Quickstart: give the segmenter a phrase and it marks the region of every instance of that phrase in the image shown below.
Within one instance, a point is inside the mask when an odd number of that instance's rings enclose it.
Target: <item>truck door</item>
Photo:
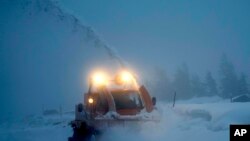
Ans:
[[[146,88],[142,85],[139,89],[140,92],[145,105],[146,111],[148,112],[152,112],[153,108],[154,108],[151,97],[149,94],[149,93]]]

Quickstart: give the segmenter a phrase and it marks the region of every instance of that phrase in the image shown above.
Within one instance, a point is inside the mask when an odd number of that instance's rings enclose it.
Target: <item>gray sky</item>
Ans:
[[[178,66],[185,62],[187,63],[192,73],[197,73],[203,76],[206,71],[211,70],[217,75],[219,62],[222,53],[226,53],[233,62],[237,71],[245,71],[250,77],[250,17],[250,2],[246,1],[242,1],[235,3],[232,1],[209,1],[205,2],[195,1],[124,1],[99,1],[91,0],[87,1],[79,0],[61,0],[61,5],[66,9],[79,17],[88,25],[94,28],[101,37],[104,40],[115,49],[124,60],[130,65],[141,78],[150,76],[149,69],[154,67],[166,70],[168,76],[172,76]],[[50,2],[43,0],[37,1],[38,5],[29,7],[27,3],[26,12],[18,0],[8,1],[0,1],[0,66],[0,91],[1,97],[0,101],[2,114],[0,117],[5,113],[9,113],[15,116],[24,111],[27,113],[41,110],[44,102],[47,108],[55,108],[61,105],[72,108],[75,103],[81,101],[84,87],[86,87],[86,77],[82,71],[87,72],[91,63],[96,61],[100,64],[104,64],[103,59],[105,55],[102,49],[98,49],[86,43],[86,35],[87,31],[72,32],[74,20],[70,15],[61,15],[57,13],[56,8],[46,12],[43,8],[51,8]],[[45,5],[42,9],[39,2]],[[66,18],[60,20],[60,16]],[[36,103],[31,106],[30,103]]]
[[[205,73],[208,69],[217,72],[219,60],[222,53],[226,53],[233,62],[237,71],[244,71],[250,74],[250,39],[250,2],[246,0],[238,1],[227,0],[225,1],[212,0],[206,1],[152,1],[148,0],[138,1],[131,0],[121,1],[115,1],[109,0],[105,1],[91,0],[61,0],[65,8],[77,15],[85,22],[93,27],[103,38],[106,42],[115,47],[124,59],[135,65],[145,62],[162,67],[172,73],[177,66],[185,61],[190,67],[191,71],[198,73]]]

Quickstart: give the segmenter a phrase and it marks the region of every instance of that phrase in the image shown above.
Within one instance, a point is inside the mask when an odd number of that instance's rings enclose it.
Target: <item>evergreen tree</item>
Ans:
[[[205,79],[206,93],[207,96],[211,96],[218,95],[217,85],[215,80],[212,75],[211,72],[207,72]]]
[[[186,64],[183,64],[182,66],[178,68],[175,74],[174,80],[173,82],[173,86],[177,94],[177,97],[181,99],[186,99],[190,98],[194,96],[191,91],[190,77],[188,68]]]
[[[238,85],[239,90],[239,94],[248,94],[249,93],[247,79],[246,80],[246,75],[243,73],[241,73],[241,74]]]
[[[194,75],[191,80],[191,84],[192,94],[195,96],[199,97],[204,96],[206,92],[205,89],[205,85],[200,79],[198,75]]]
[[[155,67],[152,72],[150,77],[152,77],[152,80],[151,78],[149,86],[148,88],[154,93],[154,97],[155,96],[159,99],[166,101],[172,100],[173,90],[171,87],[171,84],[167,76],[166,71],[161,68],[157,67]]]
[[[236,73],[233,65],[232,62],[230,62],[225,54],[224,53],[221,59],[220,68],[219,75],[220,73],[221,83],[221,96],[225,98],[228,98],[233,97],[238,95],[238,82]]]

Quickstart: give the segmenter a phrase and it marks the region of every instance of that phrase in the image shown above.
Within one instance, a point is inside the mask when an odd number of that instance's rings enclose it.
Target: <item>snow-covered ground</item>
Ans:
[[[227,100],[222,100],[216,96],[212,98],[198,98],[186,101],[178,101],[173,109],[172,104],[166,104],[162,103],[158,105],[159,109],[162,113],[162,118],[161,122],[156,124],[150,123],[144,124],[139,132],[133,133],[135,132],[130,130],[124,129],[114,129],[108,132],[111,132],[103,136],[104,140],[110,140],[114,141],[119,139],[124,141],[128,140],[159,141],[184,141],[182,140],[191,141],[229,141],[229,124],[250,124],[250,113],[249,109],[250,103],[231,103]]]
[[[74,114],[68,114],[49,116],[42,116],[36,115],[21,117],[26,113],[30,113],[41,110],[44,104],[48,107],[53,107],[63,104],[65,109],[69,108],[77,101],[82,98],[83,87],[87,81],[83,80],[82,75],[87,73],[96,66],[101,66],[105,64],[112,64],[117,67],[124,63],[114,49],[109,47],[95,32],[91,27],[84,24],[75,16],[63,10],[56,1],[46,0],[12,0],[0,3],[1,17],[2,21],[1,24],[1,41],[0,64],[3,69],[0,74],[5,79],[0,79],[3,85],[1,88],[0,111],[0,141],[66,141],[68,137],[72,135],[72,131],[68,123],[74,118]],[[101,140],[106,141],[140,140],[145,141],[217,141],[229,141],[229,124],[237,124],[250,123],[250,103],[230,103],[229,100],[223,100],[218,97],[210,98],[197,98],[185,101],[177,101],[174,109],[171,103],[158,103],[158,108],[162,115],[162,120],[158,123],[146,123],[140,126],[140,130],[134,130],[130,128],[113,128],[105,132]]]
[[[198,98],[186,101],[177,101],[175,106],[173,109],[172,104],[158,103],[158,108],[162,115],[162,120],[158,123],[146,123],[140,126],[140,130],[136,129],[136,131],[130,128],[112,128],[106,131],[101,139],[105,141],[118,141],[116,140],[125,141],[129,140],[133,141],[137,140],[148,141],[166,141],[164,140],[173,141],[184,141],[182,140],[191,141],[229,141],[229,124],[250,124],[250,111],[249,109],[250,103],[231,103],[227,100],[222,100],[213,96],[213,98]],[[73,119],[73,114],[67,114],[60,116],[30,116],[18,121],[6,122],[1,123],[0,132],[0,141],[42,141],[67,140],[68,137],[72,135],[72,131],[68,124],[69,121]]]
[[[68,125],[69,121],[73,119],[73,114],[67,114],[60,116],[61,115],[45,116],[28,116],[24,118],[15,121],[11,121],[5,122],[0,123],[0,140],[3,141],[50,141],[61,140],[61,141],[65,140],[72,134],[70,126]]]

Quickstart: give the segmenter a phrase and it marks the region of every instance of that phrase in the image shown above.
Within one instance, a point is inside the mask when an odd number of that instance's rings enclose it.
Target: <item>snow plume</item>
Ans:
[[[18,116],[34,113],[41,113],[43,108],[57,108],[61,106],[65,110],[73,110],[74,105],[82,101],[82,93],[86,90],[88,73],[97,66],[115,70],[124,66],[124,62],[115,50],[103,41],[90,26],[85,25],[82,21],[72,14],[63,9],[57,1],[47,0],[12,0],[10,1],[1,1],[0,8],[0,66],[0,85],[0,93],[2,98],[0,100],[1,105],[0,109],[2,112],[0,119],[12,119],[9,117],[20,115]]]
[[[86,34],[87,42],[91,42],[94,43],[94,47],[101,48],[103,48],[111,58],[117,60],[117,61],[123,68],[124,64],[122,60],[116,51],[101,39],[94,30],[94,29],[89,26],[85,25],[78,17],[65,10],[62,5],[60,5],[59,1],[55,0],[25,0],[27,1],[23,1],[22,6],[25,11],[25,9],[29,11],[31,9],[35,10],[33,12],[28,14],[34,14],[40,12],[46,12],[53,15],[53,16],[61,21],[63,21],[67,20],[67,21],[72,23],[73,29],[71,29],[75,32],[80,31],[86,31]]]
[[[114,48],[107,46],[109,45],[104,44],[103,41],[99,40],[96,40],[95,42],[97,47],[102,47],[106,50],[110,57],[118,61],[118,62],[123,69],[125,67],[125,63],[124,62],[121,58],[121,57],[118,56],[116,51],[114,50],[116,49],[112,49]]]

